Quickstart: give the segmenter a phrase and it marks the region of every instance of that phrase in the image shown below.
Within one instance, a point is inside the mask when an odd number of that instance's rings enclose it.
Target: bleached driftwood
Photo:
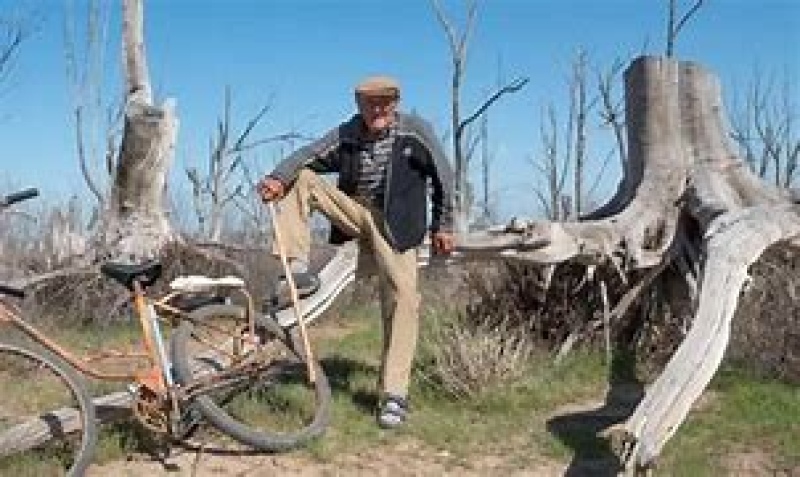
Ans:
[[[731,323],[741,290],[747,279],[747,268],[758,259],[767,247],[788,237],[800,234],[800,215],[795,205],[778,205],[756,206],[725,214],[713,222],[708,232],[707,255],[701,287],[700,299],[693,324],[677,351],[624,426],[624,430],[632,440],[631,445],[638,447],[633,464],[645,467],[656,458],[667,441],[677,430],[692,406],[708,384],[721,362],[729,340]]]
[[[333,301],[346,286],[354,280],[357,264],[357,257],[358,249],[354,242],[349,242],[337,248],[336,254],[328,261],[319,274],[321,284],[318,292],[307,298],[300,301],[300,309],[306,323],[310,323],[329,307]],[[296,319],[293,309],[287,308],[274,314],[273,318],[283,327],[290,327],[296,324]]]

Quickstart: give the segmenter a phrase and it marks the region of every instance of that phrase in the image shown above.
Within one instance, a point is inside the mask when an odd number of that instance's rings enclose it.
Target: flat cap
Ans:
[[[395,79],[388,76],[371,76],[364,79],[356,85],[355,92],[357,95],[374,96],[387,96],[398,97],[400,93],[400,88],[399,83]]]

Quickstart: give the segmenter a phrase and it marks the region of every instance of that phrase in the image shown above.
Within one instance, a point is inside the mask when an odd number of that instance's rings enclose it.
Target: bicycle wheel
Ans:
[[[265,316],[258,316],[256,331],[260,345],[247,345],[242,338],[247,330],[245,308],[234,305],[208,305],[193,311],[189,320],[184,320],[172,335],[172,359],[176,381],[191,388],[194,378],[215,384],[207,387],[193,400],[198,409],[213,426],[238,441],[259,450],[270,451],[283,451],[294,448],[323,433],[329,421],[331,393],[327,378],[318,363],[314,363],[316,380],[312,385],[308,382],[307,369],[298,339],[291,333],[286,333],[272,320]]]
[[[65,475],[70,476],[82,476],[90,463],[97,439],[97,428],[93,403],[85,387],[73,372],[53,356],[16,345],[0,343],[0,475],[35,476]]]

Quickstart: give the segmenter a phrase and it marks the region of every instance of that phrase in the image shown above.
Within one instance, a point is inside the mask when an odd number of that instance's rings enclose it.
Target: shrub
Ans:
[[[465,320],[464,315],[457,314],[448,319],[435,315],[425,318],[430,320],[421,341],[420,359],[424,364],[418,369],[423,380],[457,399],[473,398],[487,391],[501,386],[519,377],[527,370],[533,347],[528,338],[517,330],[500,325],[478,324]]]

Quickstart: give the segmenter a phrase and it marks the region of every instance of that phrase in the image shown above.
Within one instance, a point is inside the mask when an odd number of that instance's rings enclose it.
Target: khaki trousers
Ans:
[[[359,239],[358,274],[377,272],[380,282],[380,290],[383,337],[379,390],[384,394],[407,396],[411,368],[417,342],[419,323],[419,294],[417,288],[417,249],[411,249],[404,252],[396,252],[385,239],[385,223],[382,211],[346,195],[332,184],[308,169],[302,169],[295,182],[281,201],[276,219],[282,235],[287,256],[294,258],[307,258],[311,247],[310,218],[312,210],[319,211],[344,232]]]

